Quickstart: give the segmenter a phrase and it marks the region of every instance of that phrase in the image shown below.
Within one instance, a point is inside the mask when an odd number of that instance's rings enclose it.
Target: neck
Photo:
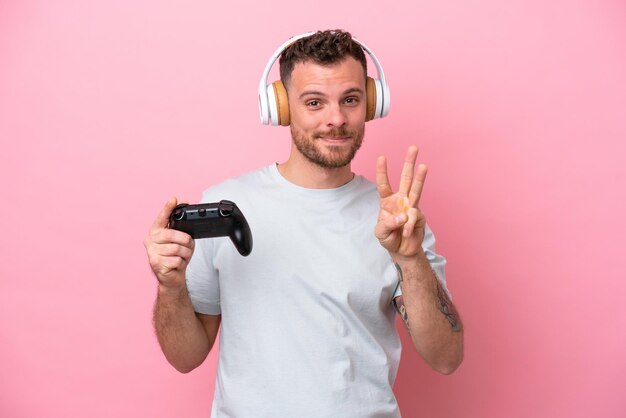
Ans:
[[[278,165],[277,167],[281,175],[288,181],[301,187],[312,189],[330,189],[340,187],[351,181],[354,177],[349,164],[343,167],[335,168],[325,168],[313,163],[297,152],[292,152],[287,161]]]

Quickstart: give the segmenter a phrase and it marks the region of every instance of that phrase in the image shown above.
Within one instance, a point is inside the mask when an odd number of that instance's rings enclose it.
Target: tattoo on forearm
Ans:
[[[443,288],[434,271],[433,272],[434,277],[435,275],[438,306],[439,310],[443,313],[446,319],[450,323],[453,332],[461,332],[461,324],[458,313],[455,307],[452,303],[447,293]]]
[[[405,325],[410,332],[408,315],[404,304],[403,297],[401,296],[397,296],[393,301],[394,304],[397,311],[401,317]]]
[[[403,280],[403,273],[401,268],[399,264],[398,263],[394,263],[395,267],[397,271],[399,281],[402,282]]]
[[[446,319],[450,324],[453,332],[460,332],[462,327],[458,313],[454,305],[451,301],[446,291],[442,286],[434,270],[432,272],[436,285],[436,295],[438,308],[443,314]],[[410,331],[407,311],[402,296],[394,298],[393,302],[397,311],[400,315],[406,326]],[[394,263],[398,276],[398,280],[402,285],[403,279],[403,273],[399,263]]]
[[[397,311],[401,317],[405,325],[410,333],[409,321],[407,312],[404,304],[403,297],[399,296],[394,299],[393,302]],[[403,283],[403,273],[401,268],[398,263],[394,263],[395,267],[397,271],[399,283]]]

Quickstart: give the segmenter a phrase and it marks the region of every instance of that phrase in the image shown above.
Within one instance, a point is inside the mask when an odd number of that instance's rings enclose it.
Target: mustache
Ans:
[[[343,138],[348,137],[355,138],[358,132],[350,130],[343,127],[339,127],[341,128],[336,128],[326,132],[317,132],[313,135],[315,139],[326,137],[330,137]]]

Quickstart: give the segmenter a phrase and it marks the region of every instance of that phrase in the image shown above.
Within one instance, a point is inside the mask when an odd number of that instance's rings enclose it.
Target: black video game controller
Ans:
[[[247,256],[251,253],[252,247],[252,237],[250,228],[244,216],[235,203],[227,200],[222,200],[218,203],[210,203],[190,205],[191,204],[180,204],[175,207],[170,216],[169,227],[190,234],[194,239],[203,238],[208,238],[228,236],[242,256]]]

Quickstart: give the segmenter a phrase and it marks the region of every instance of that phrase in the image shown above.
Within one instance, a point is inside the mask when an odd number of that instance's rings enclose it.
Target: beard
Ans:
[[[353,159],[362,144],[364,136],[364,125],[358,130],[349,130],[343,127],[335,129],[325,133],[315,132],[307,136],[307,134],[292,125],[290,127],[292,139],[297,149],[306,159],[320,167],[333,169],[343,167],[349,164]],[[322,137],[333,137],[350,138],[350,143],[341,145],[319,145],[317,141]],[[323,153],[325,147],[327,152]]]

